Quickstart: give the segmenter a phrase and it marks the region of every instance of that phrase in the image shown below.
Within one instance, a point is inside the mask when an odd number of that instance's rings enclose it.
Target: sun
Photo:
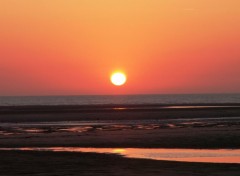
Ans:
[[[112,83],[113,84],[117,86],[121,86],[121,85],[125,84],[125,83],[127,79],[125,74],[121,72],[115,72],[111,75],[110,79]]]

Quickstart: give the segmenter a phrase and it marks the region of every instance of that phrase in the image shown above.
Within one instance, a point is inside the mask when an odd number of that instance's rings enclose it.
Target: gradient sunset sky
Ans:
[[[157,93],[161,94],[170,93],[229,93],[240,92],[240,0],[0,0],[0,95],[70,95],[93,94],[152,94]],[[128,79],[126,84],[119,88],[110,83],[109,77],[112,72],[119,69],[127,74]]]

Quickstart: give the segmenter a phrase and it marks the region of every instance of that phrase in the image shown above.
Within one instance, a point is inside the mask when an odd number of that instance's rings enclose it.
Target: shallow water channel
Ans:
[[[92,148],[70,147],[31,147],[29,148],[1,148],[0,150],[4,150],[35,151],[41,151],[64,152],[86,152],[97,153],[114,154],[118,154],[124,157],[131,158],[140,158],[158,160],[176,161],[189,162],[194,162],[217,163],[240,163],[240,149],[165,149],[153,148],[149,149],[145,148]]]

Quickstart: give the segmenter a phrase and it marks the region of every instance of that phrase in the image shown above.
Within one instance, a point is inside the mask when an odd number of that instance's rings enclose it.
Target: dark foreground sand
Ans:
[[[240,124],[239,120],[224,120],[223,117],[240,117],[240,107],[186,108],[172,109],[149,107],[133,107],[129,109],[115,109],[112,107],[95,107],[92,109],[88,107],[60,107],[0,107],[0,122],[14,123],[13,126],[1,124],[0,131],[0,147],[57,147],[65,146],[94,147],[104,147],[162,148],[240,148]],[[0,176],[31,175],[35,176],[88,175],[133,175],[156,176],[160,175],[167,176],[240,176],[240,164],[226,164],[194,163],[159,161],[140,159],[130,159],[114,155],[87,153],[65,153],[22,151],[0,151]],[[51,126],[17,126],[23,122],[56,121],[75,121],[97,120],[107,120],[114,121],[115,125],[101,125]],[[167,119],[196,118],[209,118],[210,117],[223,119],[222,121],[203,121],[200,123],[181,123],[169,121]],[[151,123],[145,124],[121,124],[122,119],[127,120],[146,120],[154,119],[160,120],[165,119],[164,124]]]
[[[0,162],[0,176],[17,176],[21,175],[38,176],[88,176],[92,175],[107,176],[133,176],[137,175],[150,176],[157,176],[161,175],[166,176],[240,176],[240,165],[236,164],[225,164],[191,163],[178,162],[158,161],[142,159],[129,159],[114,155],[87,153],[66,153],[62,152],[58,153],[50,152],[17,151],[1,151],[0,154],[1,157]]]
[[[67,146],[90,147],[100,147],[104,148],[109,147],[118,147],[122,148],[125,147],[132,148],[136,147],[143,148],[217,148],[240,148],[240,126],[233,127],[203,127],[168,129],[134,129],[98,131],[76,132],[52,132],[38,134],[38,133],[0,136],[0,147],[52,147]]]

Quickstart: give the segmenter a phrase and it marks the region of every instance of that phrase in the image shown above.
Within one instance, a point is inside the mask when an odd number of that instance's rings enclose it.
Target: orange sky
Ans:
[[[234,0],[96,0],[0,0],[0,95],[63,95],[96,94],[181,93],[223,93],[240,92],[240,0]],[[126,72],[128,79],[127,83],[121,87],[114,87],[109,80],[109,75],[116,69],[120,69]]]

